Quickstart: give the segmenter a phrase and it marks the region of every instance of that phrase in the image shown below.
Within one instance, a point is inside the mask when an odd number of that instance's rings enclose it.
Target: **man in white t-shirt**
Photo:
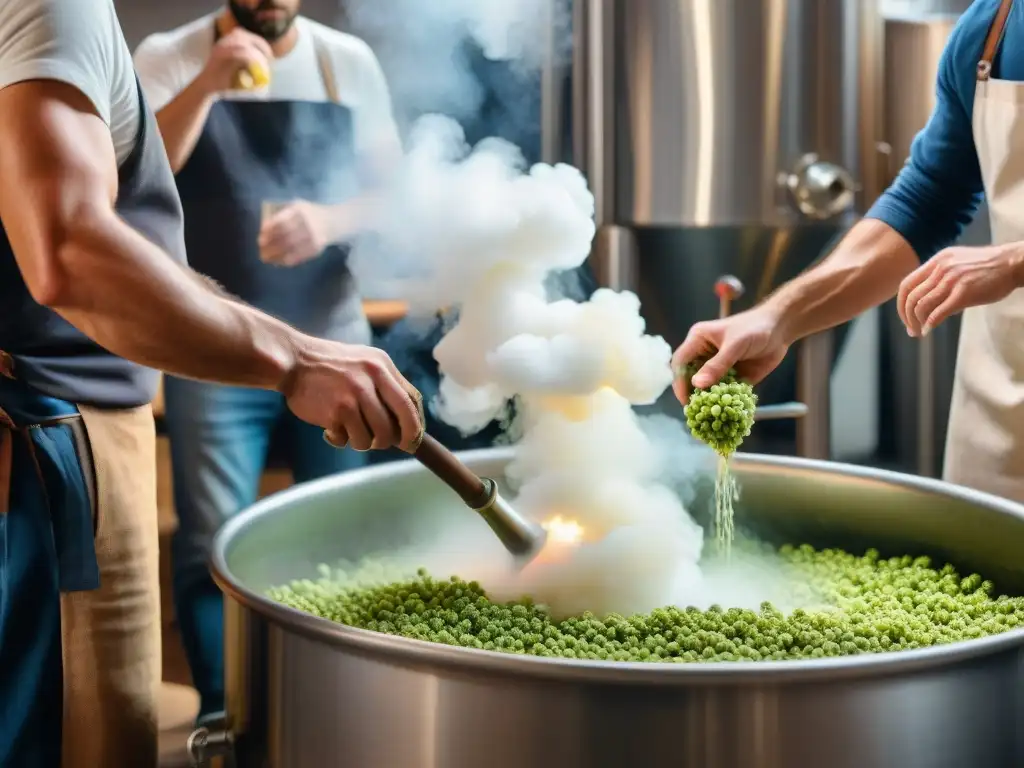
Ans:
[[[401,153],[387,84],[375,56],[363,41],[300,16],[298,0],[231,0],[222,11],[143,40],[133,57],[140,81],[157,115],[184,208],[186,245],[190,266],[219,282],[227,291],[309,333],[349,342],[368,343],[370,328],[347,266],[347,241],[371,220],[374,185]],[[171,445],[179,528],[173,539],[175,605],[193,679],[201,695],[201,717],[223,709],[223,602],[206,568],[213,535],[226,519],[256,500],[271,434],[280,435],[295,480],[306,481],[364,464],[365,455],[325,444],[318,431],[294,419],[276,393],[169,378],[165,381],[166,419]]]
[[[161,677],[155,447],[151,402],[161,370],[192,378],[281,392],[294,414],[361,449],[416,445],[423,426],[415,395],[387,357],[371,348],[315,339],[225,294],[185,266],[182,208],[154,114],[142,96],[111,0],[0,0],[0,766],[18,768],[156,768],[157,758],[156,697]]]

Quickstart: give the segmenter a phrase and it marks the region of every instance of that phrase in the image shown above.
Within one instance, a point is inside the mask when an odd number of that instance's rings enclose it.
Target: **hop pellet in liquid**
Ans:
[[[781,548],[779,555],[795,584],[802,585],[801,605],[823,605],[820,610],[798,609],[786,613],[766,602],[757,611],[715,606],[706,609],[670,607],[632,616],[587,614],[559,621],[529,599],[505,603],[493,602],[479,584],[454,577],[438,580],[423,570],[411,578],[381,582],[382,570],[368,582],[324,569],[320,579],[299,581],[270,591],[268,596],[288,606],[353,627],[435,643],[522,655],[608,661],[678,663],[808,659],[916,649],[995,635],[1024,625],[1024,598],[996,595],[993,584],[976,574],[962,577],[952,565],[933,569],[929,558],[908,556],[885,559],[872,549],[860,557],[837,549],[818,550],[805,546]]]

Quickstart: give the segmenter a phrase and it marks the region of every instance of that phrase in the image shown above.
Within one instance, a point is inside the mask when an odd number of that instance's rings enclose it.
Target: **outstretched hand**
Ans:
[[[1009,245],[978,247],[953,247],[944,250],[915,270],[902,281],[897,296],[897,309],[910,337],[923,336],[953,315],[971,307],[999,302],[1024,283],[1024,250],[1019,243]]]

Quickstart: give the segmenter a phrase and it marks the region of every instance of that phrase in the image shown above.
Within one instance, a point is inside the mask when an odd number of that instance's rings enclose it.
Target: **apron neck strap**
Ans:
[[[330,53],[319,39],[314,34],[314,45],[320,73],[329,101],[335,104],[341,104],[339,91],[337,85],[334,68],[332,64]]]
[[[980,82],[990,78],[995,57],[1005,31],[1007,20],[1014,0],[1002,0],[995,18],[989,30],[983,49],[982,57],[977,66],[977,78]]]
[[[319,71],[329,101],[336,104],[341,104],[340,96],[329,52],[325,47],[320,39],[313,35],[313,43]],[[214,45],[220,40],[222,36],[219,19],[214,19]]]

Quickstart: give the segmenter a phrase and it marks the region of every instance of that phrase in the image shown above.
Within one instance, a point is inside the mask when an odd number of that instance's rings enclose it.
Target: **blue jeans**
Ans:
[[[97,590],[100,577],[94,539],[94,518],[86,474],[93,471],[82,460],[69,422],[79,418],[76,406],[44,395],[0,376],[0,500],[5,500],[0,513],[0,765],[21,768],[60,768],[62,750],[63,684],[61,592]]]
[[[288,463],[296,482],[304,482],[365,465],[366,455],[350,449],[336,450],[323,440],[322,430],[297,419],[288,409],[282,395],[262,390],[215,385],[170,377],[165,378],[166,421],[173,464],[173,490],[179,525],[172,542],[175,609],[194,683],[201,696],[201,715],[223,709],[223,600],[208,571],[208,559],[214,534],[229,517],[256,502],[272,433],[282,426]]]

